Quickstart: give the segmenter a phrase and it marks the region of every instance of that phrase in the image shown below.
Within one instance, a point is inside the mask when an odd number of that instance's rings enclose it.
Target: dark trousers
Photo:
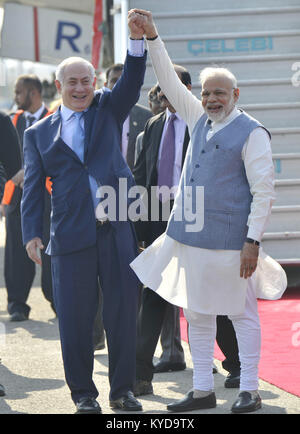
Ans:
[[[129,390],[132,390],[135,379],[135,368],[137,309],[140,287],[140,283],[129,265],[137,255],[137,245],[134,232],[130,222],[121,222],[117,227],[113,227],[108,223],[100,227],[97,231],[97,245],[81,251],[59,256],[51,256],[55,305],[57,310],[66,381],[71,391],[72,398],[75,403],[83,396],[97,397],[98,392],[92,379],[94,355],[93,348],[93,332],[95,318],[99,304],[98,299],[99,290],[98,277],[103,295],[103,319],[108,347],[109,365],[110,399],[117,399]]]
[[[150,289],[145,288],[143,292],[143,297],[142,306],[139,314],[138,327],[138,340],[136,364],[137,362],[136,373],[137,379],[149,381],[152,381],[154,369],[152,361],[159,337],[166,310],[169,303],[162,298]],[[225,316],[217,316],[217,342],[219,346],[226,358],[223,362],[224,369],[231,371],[239,368],[240,365],[238,351],[238,347],[235,332],[231,321]]]
[[[36,270],[34,262],[28,256],[22,240],[20,205],[16,205],[11,211],[10,207],[7,208],[6,223],[6,242],[5,247],[4,270],[5,281],[8,297],[8,312],[11,314],[15,312],[21,312],[28,316],[30,308],[26,303],[35,276]],[[50,229],[50,214],[51,208],[50,195],[45,191],[45,208],[43,225],[44,228],[43,241],[45,248],[41,253],[42,264],[41,277],[41,288],[46,299],[50,302],[53,308],[52,282],[51,271],[51,260],[44,252],[49,241]]]
[[[137,355],[137,363],[139,363],[139,353],[148,353],[147,342],[151,342],[151,354],[155,342],[154,352],[160,335],[161,337],[162,353],[160,359],[165,362],[169,362],[184,363],[184,352],[181,343],[179,308],[165,301],[162,305],[157,301],[157,312],[152,312],[152,301],[145,293],[149,289],[145,289],[142,298],[140,311],[139,315],[138,326],[140,333],[138,333],[138,344],[139,352]],[[167,221],[149,221],[136,224],[137,232],[140,238],[146,240],[145,244],[148,246],[166,230]],[[152,313],[159,318],[158,323],[155,325],[156,331],[154,334],[152,327],[153,326]],[[160,203],[159,214],[162,220],[162,209]],[[172,207],[172,202],[171,205],[165,204],[170,210]],[[158,333],[157,338],[153,336]],[[152,361],[148,363],[152,365]]]
[[[167,308],[169,303],[150,289],[144,288],[142,296],[142,302],[138,319],[138,333],[136,357],[136,378],[141,380],[152,381],[154,371],[153,362],[153,358],[162,328],[163,323]]]
[[[239,351],[238,346],[236,335],[232,322],[227,316],[219,315],[217,318],[217,331],[216,338],[218,345],[225,357],[222,363],[223,368],[229,372],[239,371],[240,369]]]
[[[160,361],[171,363],[184,363],[185,360],[183,348],[181,342],[180,317],[180,309],[176,306],[168,303],[166,308],[160,336],[160,341],[162,348],[162,353],[160,357]]]
[[[95,319],[93,338],[93,341],[94,347],[101,345],[105,346],[105,336],[103,320],[103,296],[101,288],[99,283],[99,294],[98,299],[99,297],[98,307]]]

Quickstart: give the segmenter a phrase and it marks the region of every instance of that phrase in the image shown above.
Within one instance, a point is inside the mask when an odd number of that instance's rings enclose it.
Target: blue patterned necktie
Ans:
[[[176,114],[171,114],[168,120],[168,124],[165,133],[162,145],[162,149],[160,161],[158,169],[158,187],[165,186],[172,188],[173,186],[173,174],[175,159],[175,134],[174,121],[176,118]]]
[[[72,140],[72,148],[73,150],[81,161],[83,162],[84,156],[84,140],[85,138],[84,131],[83,127],[81,123],[81,120],[83,116],[83,112],[76,112],[72,114],[75,119],[75,126],[73,131]]]
[[[72,148],[78,157],[83,163],[84,160],[84,150],[85,134],[81,119],[83,118],[84,112],[74,112],[73,115],[75,119],[75,123],[72,138]],[[89,174],[89,180],[91,193],[94,205],[95,210],[100,200],[96,196],[98,185],[96,179]]]

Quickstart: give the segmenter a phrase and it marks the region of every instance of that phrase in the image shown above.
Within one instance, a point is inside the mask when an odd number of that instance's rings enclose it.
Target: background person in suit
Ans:
[[[184,354],[181,343],[179,310],[174,305],[168,304],[165,312],[164,319],[161,330],[161,339],[162,353],[159,362],[154,365],[154,373],[183,370],[186,367],[184,358]],[[159,85],[157,84],[152,87],[148,93],[148,104],[154,116],[165,111],[167,107],[172,111],[173,109],[163,94],[159,95],[161,92]],[[135,165],[143,146],[144,130],[138,136],[136,141],[135,158]],[[188,141],[188,135],[187,137],[187,142],[184,144],[183,161]],[[162,229],[165,229],[165,222],[162,222]],[[166,116],[163,116],[164,122],[166,121]],[[151,231],[151,222],[149,226],[149,231]],[[187,77],[187,81],[190,82],[190,77]],[[148,332],[152,334],[151,327]],[[155,159],[153,163],[155,167]],[[153,129],[157,128],[154,125]],[[159,125],[156,126],[160,129]]]
[[[129,266],[129,262],[137,255],[137,245],[132,222],[119,218],[119,208],[115,217],[100,202],[97,194],[99,186],[110,187],[116,194],[116,204],[119,205],[119,178],[126,178],[128,188],[134,185],[134,179],[120,151],[121,128],[130,110],[139,98],[140,89],[143,83],[146,64],[146,55],[140,29],[128,17],[131,36],[123,74],[112,91],[101,90],[95,92],[96,77],[93,65],[81,58],[68,58],[57,67],[56,84],[62,96],[63,105],[57,112],[26,131],[24,141],[25,178],[22,205],[22,223],[24,244],[31,259],[40,264],[38,250],[42,249],[42,207],[43,185],[46,176],[50,176],[53,182],[52,195],[51,236],[47,251],[51,258],[55,306],[57,310],[66,380],[78,413],[100,413],[101,409],[96,400],[98,392],[92,379],[93,369],[93,327],[98,305],[98,278],[104,297],[103,317],[109,354],[110,407],[128,411],[138,411],[143,409],[131,392],[135,378],[136,321],[140,284]],[[121,205],[128,210],[129,200],[127,195]]]
[[[0,112],[0,132],[1,136],[0,147],[0,159],[1,167],[6,171],[1,174],[7,179],[9,179],[19,171],[21,167],[21,159],[19,142],[17,134],[13,126],[9,117],[5,113]],[[4,386],[0,383],[0,396],[5,396],[5,391]]]
[[[124,158],[131,170],[133,169],[134,165],[135,153],[135,149],[136,139],[139,133],[143,130],[148,119],[153,115],[151,111],[147,108],[139,104],[135,104],[130,111],[129,115],[124,122],[122,130],[122,139],[121,144],[122,154]],[[122,73],[124,66],[121,62],[117,64],[114,64],[107,69],[106,74],[106,81],[103,85],[112,91],[114,86],[120,77]]]
[[[159,87],[158,84],[157,84],[152,87],[148,93],[148,101],[150,109],[153,115],[157,115],[165,110],[165,106],[164,102],[160,100],[158,96],[159,92],[158,91]],[[136,139],[135,150],[135,154],[134,165],[136,165],[137,160],[142,148],[142,142],[144,133],[143,129],[138,135]]]
[[[21,220],[21,213],[20,209],[24,176],[24,170],[22,167],[12,179],[15,185],[14,193],[9,204],[5,206],[6,222],[6,238],[4,264],[5,276],[5,280],[8,297],[8,310],[11,321],[22,321],[28,319],[30,308],[26,303],[36,272],[35,265],[28,257],[22,241]],[[48,110],[42,99],[42,84],[40,80],[36,75],[29,74],[20,76],[17,80],[15,86],[15,101],[19,110],[11,116],[19,136],[21,154],[23,157],[23,137],[25,129],[34,124],[48,114]],[[41,288],[45,297],[50,303],[54,311],[52,291],[51,267],[50,258],[42,252]],[[51,210],[50,193],[45,189],[44,199],[45,204],[44,213],[44,238],[45,242],[49,242],[50,226],[50,214]]]
[[[162,331],[163,345],[163,352],[161,358],[156,367],[158,372],[176,371],[185,369],[184,353],[181,344],[180,329],[179,308],[168,303],[148,288],[143,288],[142,303],[139,315],[138,326],[137,361],[137,378],[134,392],[136,396],[153,393],[152,380],[154,371],[153,364],[153,358],[159,337]],[[189,142],[189,135],[185,122],[179,117],[158,86],[156,90],[165,110],[148,121],[145,128],[142,140],[142,147],[133,171],[136,183],[147,188],[149,199],[151,195],[151,187],[159,184],[159,170],[165,171],[166,167],[161,167],[160,163],[164,150],[164,140],[169,123],[173,122],[174,133],[172,146],[175,150],[175,157],[168,168],[174,185],[178,185],[187,147]],[[139,241],[143,241],[147,247],[166,230],[167,220],[151,221],[150,212],[147,221],[138,221],[135,226]],[[191,90],[191,77],[187,70],[179,65],[175,65],[175,69],[182,82]],[[172,208],[173,199],[170,204],[163,204]],[[160,201],[160,212],[162,212],[162,206]],[[169,152],[168,158],[173,158]]]

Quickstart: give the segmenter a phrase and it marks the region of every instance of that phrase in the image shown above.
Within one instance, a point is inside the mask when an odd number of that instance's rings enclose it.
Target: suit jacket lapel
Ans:
[[[93,146],[98,145],[99,147],[99,138],[97,142],[94,138],[99,137],[98,131],[101,130],[102,125],[104,118],[101,114],[102,109],[105,98],[103,98],[103,92],[101,91],[97,93],[90,107],[85,116],[85,135],[86,139],[85,144],[86,148],[85,149],[86,153],[85,154],[85,160],[91,157]],[[97,122],[94,120],[97,119]]]
[[[84,154],[84,160],[86,160],[88,156],[88,154],[90,150],[91,138],[92,136],[93,122],[95,115],[96,111],[96,107],[93,103],[88,111],[84,113],[84,119],[85,133]]]
[[[186,153],[190,139],[188,128],[187,126],[186,128],[184,140],[182,152],[182,161],[181,168],[183,168],[184,161],[185,159]]]
[[[151,162],[156,168],[157,162],[159,149],[162,135],[165,122],[166,122],[166,113],[164,112],[157,123],[155,129],[155,133],[154,146],[152,147],[151,158]]]
[[[61,121],[60,109],[59,109],[52,115],[51,124],[52,129],[53,133],[53,145],[58,147],[66,153],[73,158],[74,158],[79,161],[81,161],[80,160],[74,151],[62,140],[61,135],[62,119]]]

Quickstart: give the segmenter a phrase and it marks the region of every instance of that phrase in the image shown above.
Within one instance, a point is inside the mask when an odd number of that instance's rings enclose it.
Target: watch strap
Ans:
[[[260,244],[260,242],[255,240],[251,238],[249,238],[247,237],[245,241],[245,242],[259,246]]]

